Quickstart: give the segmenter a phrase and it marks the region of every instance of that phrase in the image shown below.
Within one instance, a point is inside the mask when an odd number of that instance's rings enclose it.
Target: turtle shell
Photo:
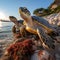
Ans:
[[[18,20],[19,23],[23,24],[23,20]]]
[[[52,26],[50,25],[48,21],[41,17],[36,16],[32,16],[32,20],[36,22],[38,22],[38,24],[41,24],[47,27],[48,28],[52,29]]]

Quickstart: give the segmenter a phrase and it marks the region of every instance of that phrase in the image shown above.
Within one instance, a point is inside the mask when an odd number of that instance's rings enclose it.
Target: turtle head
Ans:
[[[19,24],[17,18],[13,16],[9,16],[10,21],[11,21],[18,26],[19,26]]]
[[[25,20],[27,20],[30,16],[31,14],[29,10],[25,7],[20,7],[19,10],[20,16]]]

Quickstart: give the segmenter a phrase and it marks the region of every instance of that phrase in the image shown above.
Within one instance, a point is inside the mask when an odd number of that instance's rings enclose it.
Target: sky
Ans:
[[[9,16],[14,16],[18,18],[16,19],[20,19],[21,18],[18,11],[19,7],[27,7],[33,16],[33,11],[38,8],[46,8],[55,0],[0,0],[0,13],[1,19],[2,17],[3,19],[4,15],[7,20]],[[1,16],[1,15],[2,15],[3,16]]]

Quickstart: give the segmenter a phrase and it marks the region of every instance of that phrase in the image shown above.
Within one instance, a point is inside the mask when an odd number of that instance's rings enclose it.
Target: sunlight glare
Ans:
[[[0,20],[0,27],[2,26],[2,24]],[[1,29],[1,28],[0,29]]]
[[[2,12],[0,12],[0,19],[5,19],[6,18],[4,13]]]

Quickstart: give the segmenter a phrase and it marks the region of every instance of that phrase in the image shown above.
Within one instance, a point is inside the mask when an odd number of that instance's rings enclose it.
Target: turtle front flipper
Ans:
[[[37,33],[40,39],[41,44],[44,48],[45,47],[49,49],[50,48],[54,49],[55,48],[53,39],[45,33],[42,27],[41,26],[38,30],[37,28]]]
[[[19,26],[19,24],[16,17],[12,16],[9,16],[9,18],[12,22],[18,26]]]

